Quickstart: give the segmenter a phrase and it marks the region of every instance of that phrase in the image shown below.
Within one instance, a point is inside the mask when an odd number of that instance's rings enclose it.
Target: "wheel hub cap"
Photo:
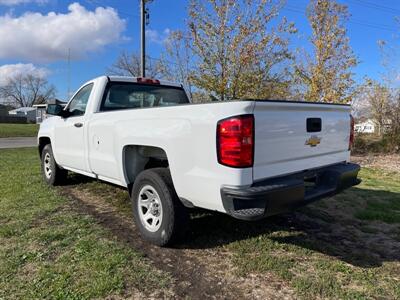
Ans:
[[[46,153],[44,159],[43,166],[44,164],[44,171],[46,178],[50,179],[52,174],[51,163],[51,157],[49,153]]]
[[[161,226],[163,214],[162,209],[160,198],[157,192],[153,187],[149,185],[144,185],[141,189],[138,196],[138,202],[137,200],[138,205],[139,217],[142,224],[148,231],[153,232],[157,231]]]

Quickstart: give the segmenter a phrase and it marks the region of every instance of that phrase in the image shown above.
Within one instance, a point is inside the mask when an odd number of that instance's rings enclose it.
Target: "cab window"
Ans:
[[[188,104],[189,101],[183,88],[179,87],[155,85],[150,85],[131,83],[112,82],[108,84],[102,101],[100,111],[121,110],[126,109],[130,109],[152,107],[172,106],[184,104]]]
[[[71,116],[81,116],[85,114],[86,109],[89,98],[93,87],[93,83],[85,86],[76,94],[70,102],[68,106],[68,112],[69,110]]]

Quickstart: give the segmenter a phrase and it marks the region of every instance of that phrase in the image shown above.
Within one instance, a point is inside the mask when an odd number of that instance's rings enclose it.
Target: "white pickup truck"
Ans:
[[[280,213],[336,193],[359,183],[357,178],[359,166],[349,162],[353,133],[353,124],[349,105],[342,105],[281,101],[260,101],[248,100],[199,104],[191,104],[182,86],[174,83],[144,78],[112,77],[103,76],[85,83],[75,94],[65,108],[58,105],[48,105],[47,113],[56,116],[47,119],[41,124],[38,136],[38,144],[42,165],[43,178],[48,184],[55,185],[65,180],[68,170],[125,187],[130,194],[135,222],[143,237],[154,244],[163,245],[172,243],[185,231],[188,218],[188,208],[196,207],[226,213],[238,219],[253,220]]]

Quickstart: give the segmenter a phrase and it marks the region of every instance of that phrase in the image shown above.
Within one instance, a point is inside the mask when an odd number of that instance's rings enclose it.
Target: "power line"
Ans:
[[[357,5],[358,5],[369,8],[382,11],[383,12],[394,14],[400,14],[400,9],[396,9],[392,7],[382,5],[367,1],[359,0],[349,0],[352,2]]]
[[[354,18],[348,21],[348,22],[353,24],[362,26],[376,29],[389,31],[394,32],[398,32],[397,30],[393,28],[388,25],[378,23],[363,21],[365,20],[354,19]],[[305,10],[295,6],[289,5],[288,6],[283,8],[283,10],[285,10],[303,14],[307,14]]]
[[[394,32],[398,32],[398,31],[391,27],[383,24],[373,23],[363,21],[355,19],[354,19],[350,21],[349,22],[354,24],[363,26],[376,29],[384,30]]]

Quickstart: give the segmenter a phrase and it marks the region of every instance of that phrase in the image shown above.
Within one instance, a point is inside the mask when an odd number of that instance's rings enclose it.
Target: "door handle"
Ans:
[[[83,123],[75,123],[74,126],[78,128],[82,127],[83,125]]]

